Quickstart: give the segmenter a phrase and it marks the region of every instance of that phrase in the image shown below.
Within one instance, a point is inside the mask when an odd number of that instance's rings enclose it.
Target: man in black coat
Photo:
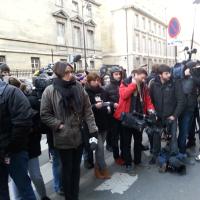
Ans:
[[[4,82],[0,79],[0,178],[0,199],[9,200],[8,181],[9,174],[16,184],[22,198],[28,200],[36,200],[34,193],[32,188],[30,179],[27,173],[28,163],[28,154],[27,150],[28,146],[28,138],[30,129],[32,125],[32,111],[29,103],[27,99],[24,95],[19,89]]]
[[[123,153],[120,154],[119,149],[119,145],[118,143],[120,138],[120,148],[122,152],[122,137],[120,136],[121,132],[121,123],[115,119],[114,118],[113,116],[110,116],[110,120],[109,118],[110,123],[110,127],[108,131],[107,138],[108,141],[111,141],[113,156],[115,160],[116,164],[121,165],[124,163],[123,158],[122,160],[123,154]],[[107,91],[108,99],[109,101],[114,103],[114,107],[116,107],[118,106],[119,98],[119,87],[121,83],[122,77],[122,70],[121,68],[117,66],[113,66],[110,71],[110,84],[108,84],[105,88],[106,93]]]
[[[162,127],[168,127],[168,129],[170,136],[170,150],[171,154],[177,154],[178,152],[177,141],[176,136],[177,124],[177,120],[179,116],[180,116],[184,109],[185,102],[184,99],[184,95],[180,81],[173,81],[171,78],[171,74],[170,72],[171,70],[169,66],[163,64],[158,67],[158,75],[150,84],[150,95],[155,108],[157,114],[158,120],[160,123],[159,125]],[[156,159],[160,152],[161,144],[161,135],[158,133],[152,133],[154,134],[150,136],[150,142],[152,142],[152,149],[153,157],[150,163],[153,164],[155,163]]]

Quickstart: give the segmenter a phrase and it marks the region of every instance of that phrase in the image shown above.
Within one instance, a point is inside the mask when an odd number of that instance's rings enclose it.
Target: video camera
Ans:
[[[122,113],[121,115],[121,119],[122,125],[129,128],[133,128],[141,132],[146,128],[146,129],[149,133],[159,133],[163,131],[163,129],[158,126],[157,123],[156,115],[154,114],[152,114],[148,116],[144,114],[142,114],[134,111],[131,113]]]

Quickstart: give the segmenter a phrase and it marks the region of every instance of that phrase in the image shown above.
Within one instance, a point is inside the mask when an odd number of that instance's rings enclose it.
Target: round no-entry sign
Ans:
[[[173,17],[170,21],[168,27],[168,32],[170,37],[173,38],[177,37],[177,36],[180,32],[181,28],[180,24],[177,18]]]

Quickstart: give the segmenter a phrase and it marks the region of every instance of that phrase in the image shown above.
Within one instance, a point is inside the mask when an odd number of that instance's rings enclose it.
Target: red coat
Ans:
[[[120,98],[119,99],[119,104],[114,114],[114,118],[120,120],[121,114],[122,112],[126,112],[126,113],[130,112],[131,100],[133,94],[136,90],[137,89],[137,85],[134,83],[127,84],[123,83],[121,83],[119,90],[119,94]],[[148,110],[155,110],[150,98],[148,88],[145,86],[144,85],[142,92],[143,99],[144,105],[144,113],[146,114]]]

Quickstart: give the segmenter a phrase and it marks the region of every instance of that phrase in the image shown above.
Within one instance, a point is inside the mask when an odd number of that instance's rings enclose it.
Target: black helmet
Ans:
[[[122,69],[118,66],[113,66],[110,70],[110,74],[112,74],[116,72],[122,72]]]

